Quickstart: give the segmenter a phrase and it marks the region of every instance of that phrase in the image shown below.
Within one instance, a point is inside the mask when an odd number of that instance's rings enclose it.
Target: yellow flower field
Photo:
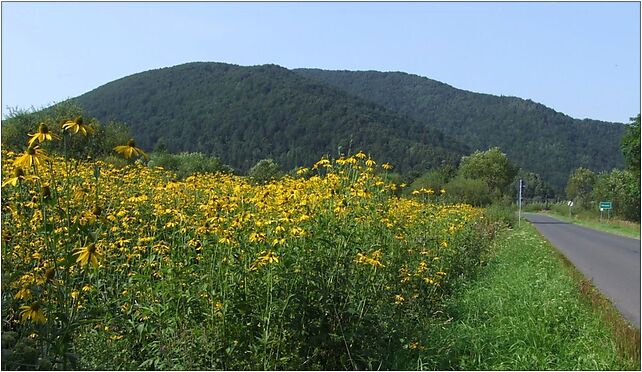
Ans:
[[[378,177],[393,167],[387,163],[380,165],[362,152],[348,158],[324,159],[285,178],[258,186],[246,178],[227,174],[196,174],[179,181],[171,172],[132,161],[122,169],[99,160],[80,160],[49,154],[40,149],[20,154],[2,150],[2,297],[3,333],[9,332],[20,340],[15,346],[33,348],[35,367],[106,369],[307,369],[395,368],[396,358],[411,357],[429,345],[423,345],[416,325],[432,317],[454,283],[480,261],[490,236],[481,210],[465,205],[443,205],[438,197],[447,190],[429,194],[430,200],[396,197],[396,186]],[[48,140],[43,129],[31,138],[32,143]],[[143,155],[132,144],[128,155]]]

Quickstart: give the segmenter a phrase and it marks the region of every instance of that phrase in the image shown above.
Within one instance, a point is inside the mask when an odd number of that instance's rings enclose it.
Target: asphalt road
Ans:
[[[641,244],[639,240],[614,235],[586,228],[565,222],[543,215],[527,213],[525,216],[549,242],[567,257],[575,266],[581,272],[618,308],[622,315],[640,330],[640,250]]]

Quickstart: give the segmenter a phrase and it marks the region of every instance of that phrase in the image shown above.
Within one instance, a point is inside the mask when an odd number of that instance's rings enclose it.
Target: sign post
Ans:
[[[607,210],[607,214],[609,221],[610,219],[610,211],[612,208],[612,202],[610,201],[603,201],[599,203],[600,215],[600,222],[602,222],[603,218],[603,211]]]
[[[572,218],[572,214],[571,209],[572,208],[574,204],[573,201],[568,201],[568,203],[567,203],[569,207],[569,218]]]

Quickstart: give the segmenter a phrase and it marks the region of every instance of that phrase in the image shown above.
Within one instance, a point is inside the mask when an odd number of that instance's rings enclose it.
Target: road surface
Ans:
[[[548,241],[567,257],[574,265],[581,272],[616,306],[623,316],[640,330],[640,240],[628,238],[597,231],[561,221],[548,216],[528,213],[524,215]]]

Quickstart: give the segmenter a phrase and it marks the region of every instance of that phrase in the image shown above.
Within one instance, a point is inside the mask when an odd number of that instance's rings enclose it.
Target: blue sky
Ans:
[[[137,72],[195,61],[211,61],[247,65],[274,63],[288,68],[309,67],[346,70],[402,71],[428,77],[465,90],[531,99],[574,117],[626,122],[640,111],[640,2],[568,3],[264,3],[74,3],[2,2],[2,113],[6,115],[7,107],[38,108],[81,94],[111,81]]]

